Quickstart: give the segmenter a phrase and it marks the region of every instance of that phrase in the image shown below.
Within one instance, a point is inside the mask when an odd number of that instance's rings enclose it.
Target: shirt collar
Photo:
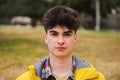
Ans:
[[[50,65],[50,58],[47,58],[44,65],[43,64],[42,73],[42,78],[43,80],[46,79],[47,80],[47,79],[51,74],[52,76],[52,73]]]
[[[52,71],[50,65],[50,58],[47,58],[44,65],[43,64],[42,73],[42,80],[48,80],[46,79],[50,77],[48,76],[52,76]],[[72,71],[69,77],[73,80],[74,80],[74,76],[75,68],[75,61],[73,56],[72,59],[73,60],[72,67]]]

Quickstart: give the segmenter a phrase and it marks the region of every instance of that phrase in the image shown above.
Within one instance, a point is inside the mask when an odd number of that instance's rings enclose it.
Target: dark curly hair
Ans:
[[[69,7],[63,6],[58,6],[54,7],[48,10],[43,17],[42,21],[44,28],[45,26],[45,29],[46,33],[48,29],[52,29],[53,28],[57,25],[60,25],[61,27],[65,27],[64,26],[71,30],[74,30],[76,32],[80,25],[80,22],[79,17],[76,11]]]

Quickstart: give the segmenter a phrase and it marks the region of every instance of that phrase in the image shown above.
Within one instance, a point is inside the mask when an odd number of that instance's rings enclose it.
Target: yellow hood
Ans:
[[[105,80],[104,76],[94,68],[92,67],[90,68],[82,68],[78,70],[76,70],[75,75],[75,80]]]

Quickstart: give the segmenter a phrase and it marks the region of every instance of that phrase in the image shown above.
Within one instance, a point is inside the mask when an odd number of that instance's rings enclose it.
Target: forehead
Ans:
[[[56,32],[61,32],[59,33],[64,32],[69,32],[67,31],[72,32],[74,32],[74,30],[71,30],[64,26],[55,26],[55,27],[47,30],[47,32],[51,32],[55,31]]]

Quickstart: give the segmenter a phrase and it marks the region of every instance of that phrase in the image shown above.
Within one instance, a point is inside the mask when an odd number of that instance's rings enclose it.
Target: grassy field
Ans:
[[[13,26],[14,27],[8,26],[0,26],[0,80],[14,80],[21,74],[26,71],[27,66],[28,66],[37,62],[42,58],[48,55],[47,47],[44,42],[44,32],[43,28],[38,27],[38,28],[21,27],[17,27]],[[79,30],[77,34],[78,34],[77,43],[74,50],[73,54],[79,57],[80,58],[87,60],[90,63],[97,69],[105,75],[106,79],[107,80],[120,80],[120,32],[109,32],[111,31],[103,32],[99,32],[89,31]]]

